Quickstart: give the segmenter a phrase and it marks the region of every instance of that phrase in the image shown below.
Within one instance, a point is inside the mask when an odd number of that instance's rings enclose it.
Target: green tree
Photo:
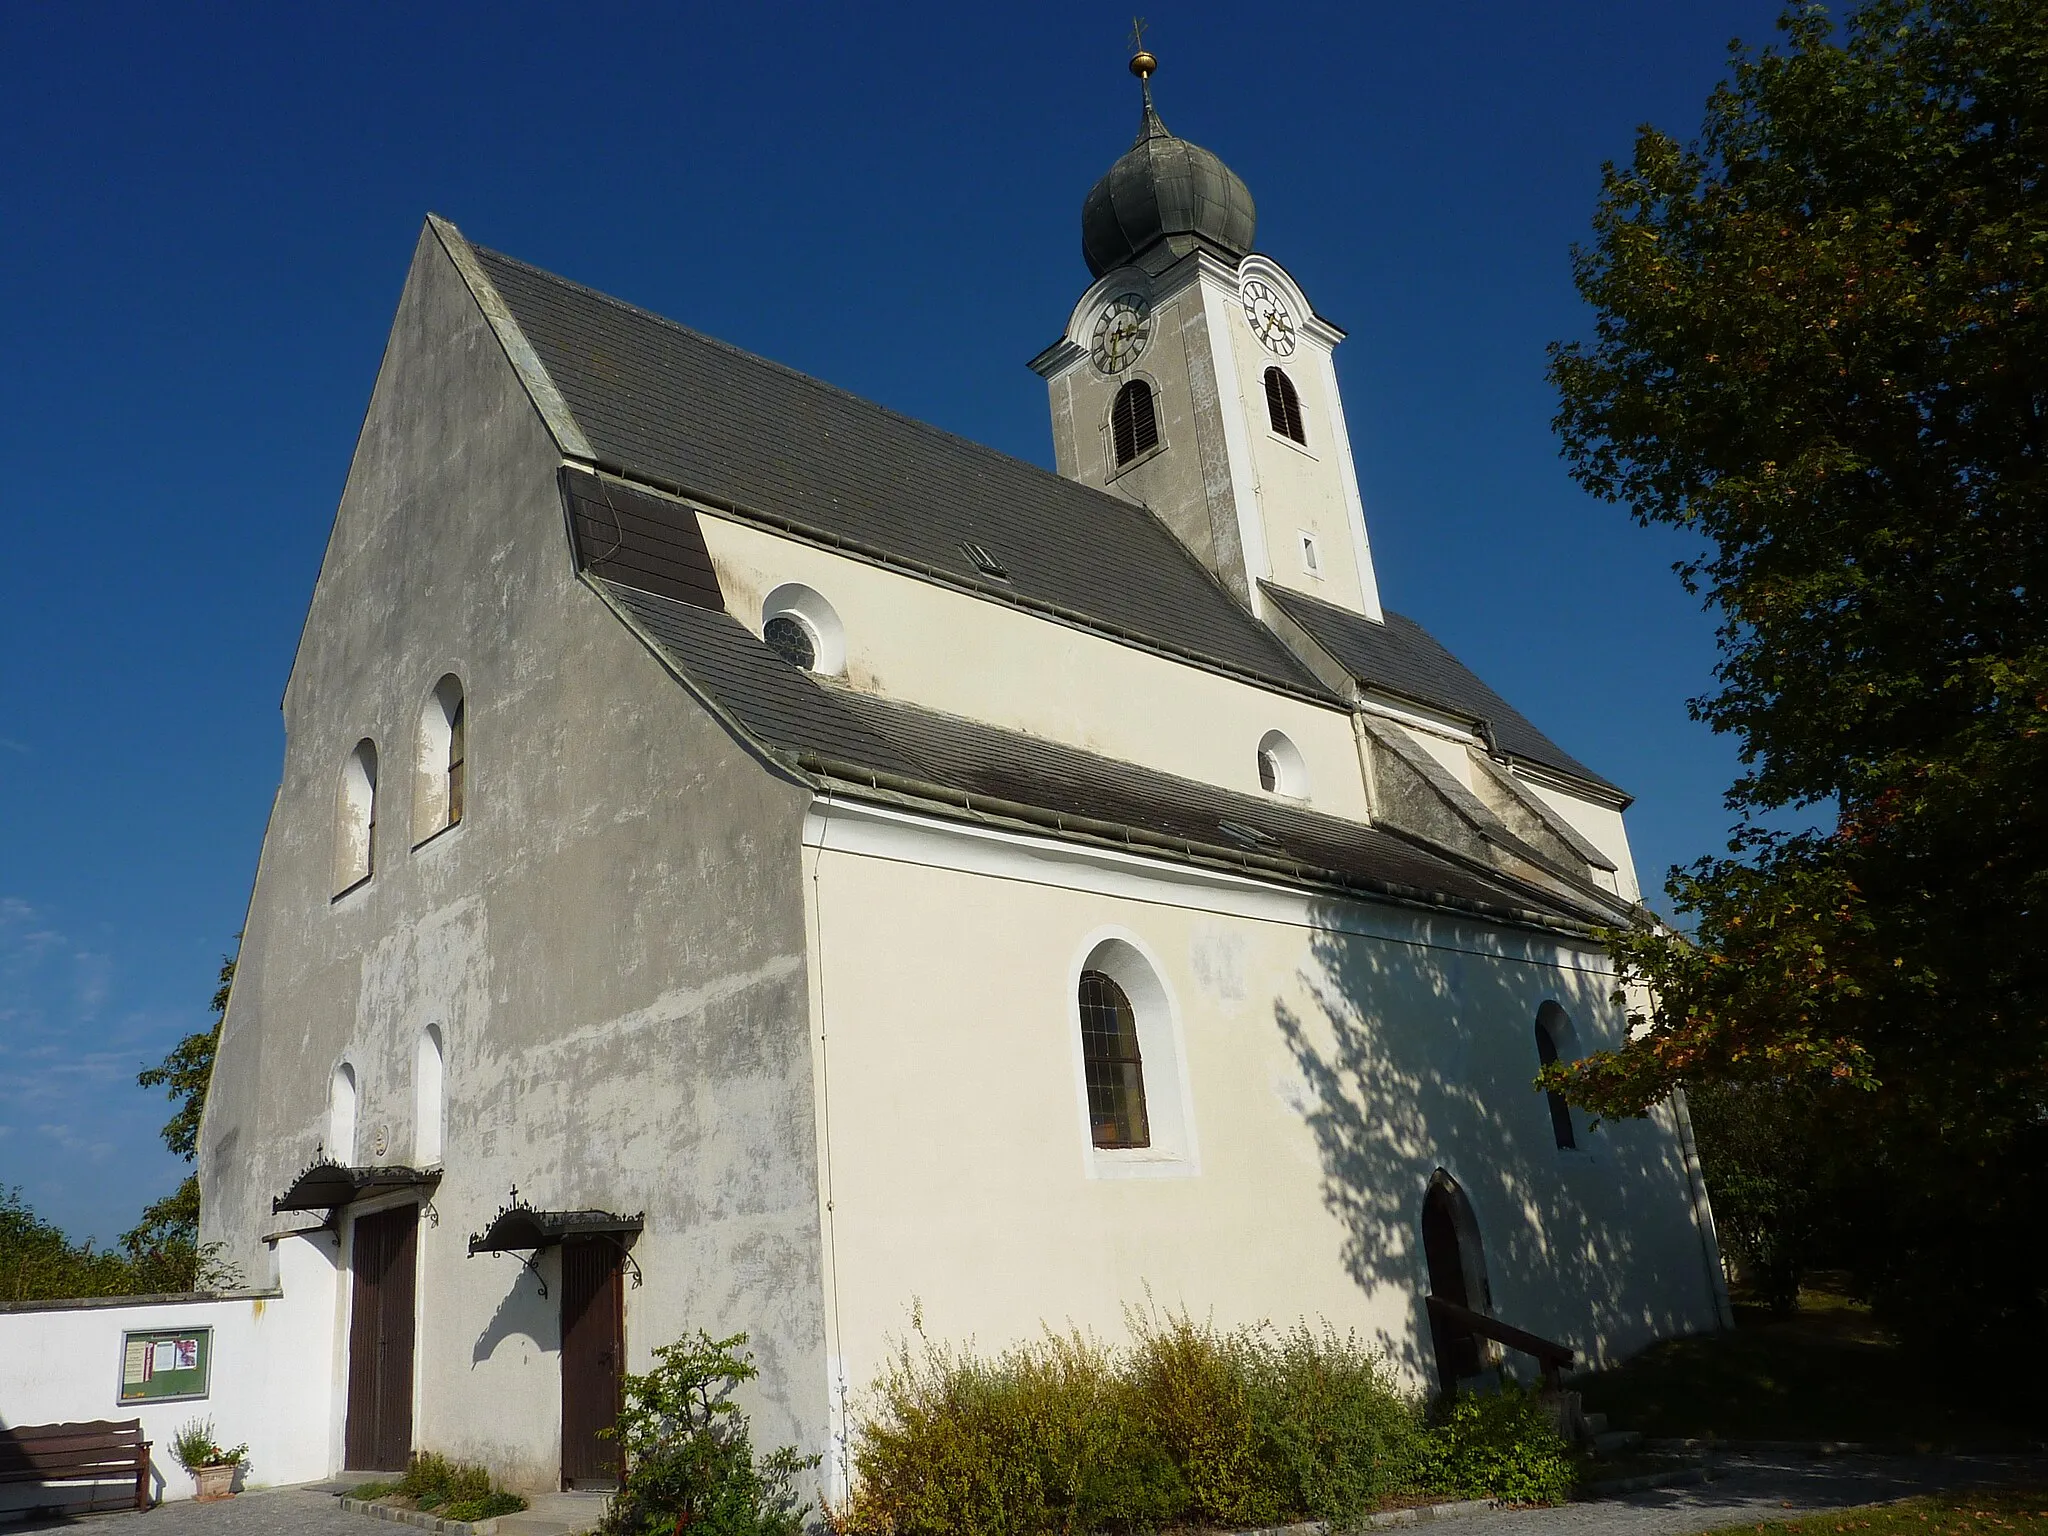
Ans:
[[[225,1288],[239,1282],[237,1274],[219,1259],[219,1246],[199,1244],[200,1193],[196,1175],[188,1175],[172,1194],[146,1207],[139,1225],[122,1236],[123,1248],[135,1268],[138,1292]],[[160,1133],[171,1151],[189,1162],[196,1160],[199,1131],[236,966],[236,956],[223,956],[211,1005],[214,1021],[209,1028],[186,1035],[159,1064],[137,1074],[142,1088],[163,1087],[176,1108]]]
[[[1995,1336],[2048,1316],[2048,665],[2048,9],[2035,0],[1868,0],[1835,25],[1818,6],[1788,9],[1775,47],[1736,54],[1692,146],[1645,127],[1627,167],[1607,166],[1591,242],[1576,254],[1576,282],[1597,320],[1592,339],[1552,349],[1564,453],[1583,487],[1698,541],[1680,576],[1719,619],[1718,689],[1693,702],[1695,716],[1738,740],[1745,769],[1726,797],[1737,818],[1728,853],[1674,872],[1667,890],[1696,928],[1689,941],[1654,923],[1610,936],[1620,970],[1651,1000],[1645,1027],[1626,1046],[1547,1073],[1547,1081],[1598,1114],[1638,1114],[1682,1084],[1753,1084],[1806,1107],[1800,1121],[1857,1150],[1826,1176],[1862,1282],[1921,1337]],[[1830,825],[1786,831],[1787,811]]]

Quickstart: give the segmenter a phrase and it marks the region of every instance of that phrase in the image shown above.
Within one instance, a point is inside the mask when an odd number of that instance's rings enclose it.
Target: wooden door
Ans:
[[[1476,1311],[1479,1305],[1469,1293],[1467,1268],[1452,1191],[1441,1184],[1431,1184],[1423,1207],[1422,1230],[1431,1294]],[[1468,1329],[1430,1317],[1430,1324],[1441,1389],[1448,1393],[1460,1379],[1478,1374],[1482,1367],[1478,1337]]]
[[[586,1240],[565,1242],[562,1251],[562,1480],[565,1487],[616,1486],[619,1464],[617,1443],[598,1434],[614,1425],[622,1408],[623,1336],[623,1294],[620,1249],[608,1240]]]
[[[414,1319],[418,1206],[406,1205],[355,1220],[352,1250],[353,1296],[350,1325],[348,1400],[345,1436],[345,1466],[352,1470],[404,1470],[412,1450]]]

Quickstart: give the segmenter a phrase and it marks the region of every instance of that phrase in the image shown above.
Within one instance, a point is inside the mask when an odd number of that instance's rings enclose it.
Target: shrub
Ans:
[[[750,1356],[739,1352],[748,1337],[742,1333],[717,1341],[701,1331],[693,1338],[658,1348],[652,1372],[624,1377],[625,1408],[610,1435],[620,1443],[625,1470],[607,1513],[603,1529],[618,1536],[664,1536],[687,1527],[692,1536],[801,1536],[810,1506],[797,1498],[796,1480],[820,1461],[785,1447],[756,1460],[746,1417],[729,1398],[733,1388],[757,1375]]]
[[[1510,1385],[1497,1395],[1454,1399],[1431,1421],[1378,1354],[1326,1325],[1220,1331],[1187,1315],[1147,1310],[1131,1313],[1132,1343],[1116,1350],[1077,1332],[1052,1332],[988,1359],[933,1343],[913,1313],[914,1341],[899,1345],[851,1431],[854,1492],[832,1518],[842,1536],[1076,1536],[1095,1531],[1140,1533],[1171,1526],[1239,1528],[1305,1520],[1342,1524],[1391,1501],[1428,1495],[1552,1503],[1569,1495],[1576,1464],[1535,1394]]]
[[[1264,1472],[1282,1506],[1292,1514],[1332,1523],[1417,1491],[1427,1434],[1418,1407],[1382,1359],[1349,1334],[1340,1336],[1326,1323],[1319,1331],[1302,1322],[1269,1341],[1251,1360],[1255,1410],[1261,1419]]]
[[[859,1491],[839,1517],[849,1531],[911,1533],[969,1531],[988,1536],[1154,1529],[1187,1503],[1175,1469],[1156,1436],[1148,1435],[1138,1396],[1102,1347],[1076,1333],[1054,1334],[986,1361],[947,1350],[926,1339],[914,1315],[920,1349],[903,1344],[875,1386],[881,1411],[859,1426],[854,1459]]]
[[[1459,1395],[1440,1407],[1418,1469],[1423,1483],[1435,1491],[1463,1498],[1494,1498],[1516,1503],[1559,1503],[1569,1496],[1577,1473],[1573,1452],[1535,1392],[1508,1381],[1496,1392]]]

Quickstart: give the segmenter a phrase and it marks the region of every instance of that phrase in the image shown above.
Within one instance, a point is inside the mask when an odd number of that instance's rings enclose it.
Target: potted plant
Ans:
[[[171,1443],[174,1458],[194,1477],[197,1487],[196,1498],[202,1502],[232,1497],[234,1478],[248,1452],[247,1443],[231,1448],[222,1448],[216,1439],[213,1421],[194,1419],[178,1430]]]

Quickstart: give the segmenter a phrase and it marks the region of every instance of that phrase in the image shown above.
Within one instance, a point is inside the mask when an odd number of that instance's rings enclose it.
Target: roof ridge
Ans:
[[[679,322],[670,317],[492,248],[469,242],[477,252],[663,326],[748,363],[764,366],[796,381],[965,448],[978,455],[1025,470],[1036,477],[1095,502],[1157,521],[1150,508],[1072,479],[1037,464],[879,402],[797,368]]]

